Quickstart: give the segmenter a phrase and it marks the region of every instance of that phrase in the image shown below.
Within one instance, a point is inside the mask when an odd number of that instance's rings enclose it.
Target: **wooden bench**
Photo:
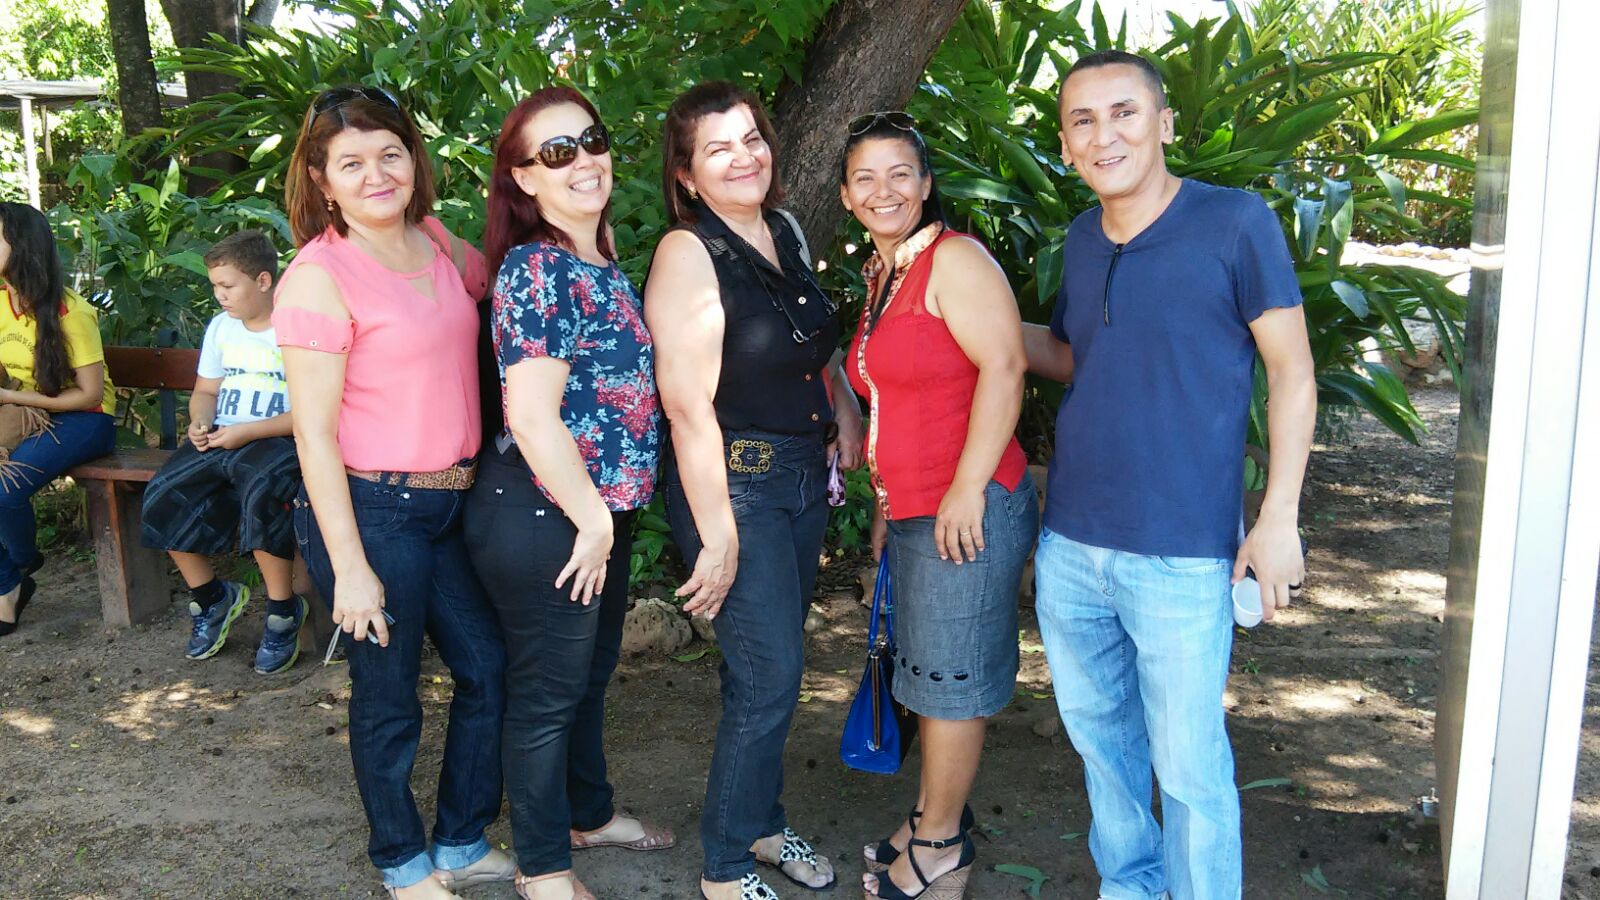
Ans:
[[[121,449],[73,468],[67,473],[86,489],[89,524],[94,538],[103,619],[111,625],[128,626],[150,621],[167,607],[171,596],[170,559],[165,552],[144,547],[141,542],[141,513],[144,488],[177,447],[177,392],[194,389],[199,350],[178,348],[147,348],[107,346],[105,350],[107,373],[117,388],[157,389],[161,423],[160,448]],[[317,646],[332,635],[332,621],[304,575],[303,563],[296,559],[296,588],[311,599],[310,633]],[[309,655],[313,650],[302,643],[302,651]]]

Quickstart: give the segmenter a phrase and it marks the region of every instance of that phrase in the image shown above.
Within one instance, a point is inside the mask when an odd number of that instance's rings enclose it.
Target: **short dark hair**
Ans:
[[[777,135],[759,99],[752,93],[730,82],[714,81],[695,85],[678,96],[670,106],[663,124],[663,194],[670,224],[693,223],[697,218],[692,201],[677,176],[689,172],[694,154],[696,129],[701,119],[708,115],[726,112],[740,105],[749,107],[758,131],[769,148],[772,160],[770,185],[762,204],[763,209],[774,209],[780,206],[784,198],[780,172]]]
[[[279,259],[277,251],[265,234],[257,229],[247,229],[228,236],[219,241],[204,254],[203,261],[208,270],[229,263],[250,278],[255,278],[264,272],[269,274],[274,282],[277,278]]]
[[[1058,93],[1058,110],[1064,102],[1066,86],[1072,75],[1082,71],[1114,65],[1128,65],[1138,70],[1157,99],[1159,108],[1165,108],[1167,104],[1167,97],[1161,73],[1151,61],[1145,57],[1119,50],[1102,50],[1080,57],[1071,67],[1063,78]]]

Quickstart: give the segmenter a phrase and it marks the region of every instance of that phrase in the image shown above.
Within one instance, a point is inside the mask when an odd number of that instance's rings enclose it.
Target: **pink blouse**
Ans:
[[[319,266],[334,279],[350,318],[344,321],[300,308],[277,308],[271,316],[279,345],[348,355],[339,419],[338,441],[346,466],[363,471],[428,472],[443,470],[477,455],[481,441],[477,354],[478,317],[475,298],[482,296],[488,280],[486,260],[469,246],[465,281],[451,259],[441,224],[430,216],[422,225],[441,249],[427,268],[413,273],[397,273],[386,268],[331,229],[302,247],[284,274],[309,263]],[[413,285],[423,279],[431,280],[431,296]]]

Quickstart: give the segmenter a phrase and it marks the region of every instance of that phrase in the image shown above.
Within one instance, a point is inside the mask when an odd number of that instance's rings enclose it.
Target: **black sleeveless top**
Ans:
[[[783,434],[820,435],[833,417],[826,393],[824,368],[838,345],[842,328],[837,306],[819,285],[802,257],[801,239],[786,217],[771,211],[764,213],[783,267],[777,268],[703,204],[696,204],[697,222],[682,227],[694,233],[708,249],[716,274],[725,318],[721,371],[714,401],[718,422],[724,431],[759,430]]]

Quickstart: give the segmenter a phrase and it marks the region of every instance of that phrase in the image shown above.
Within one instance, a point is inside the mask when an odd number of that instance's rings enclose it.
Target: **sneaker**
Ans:
[[[296,613],[292,616],[267,615],[267,620],[255,658],[254,669],[257,674],[270,675],[285,671],[292,667],[298,658],[300,629],[307,616],[307,600],[295,594]]]
[[[224,598],[206,610],[202,610],[198,603],[192,600],[188,603],[188,610],[193,619],[193,631],[186,650],[186,658],[193,660],[209,659],[221,650],[229,633],[232,623],[239,617],[250,597],[249,588],[237,582],[224,582]]]

